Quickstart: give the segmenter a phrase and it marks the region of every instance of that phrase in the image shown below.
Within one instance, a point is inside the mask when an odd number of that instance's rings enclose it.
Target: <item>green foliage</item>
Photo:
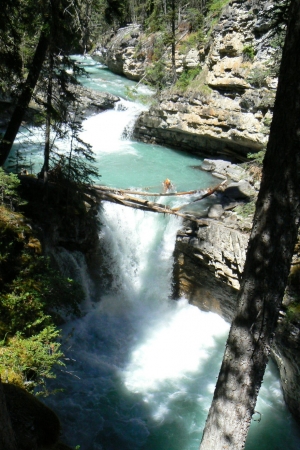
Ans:
[[[206,17],[210,19],[210,28],[207,34],[207,38],[211,33],[214,28],[217,24],[220,16],[224,7],[231,1],[229,0],[208,0],[206,4]]]
[[[145,78],[146,82],[153,86],[159,90],[161,90],[166,87],[168,79],[168,77],[166,77],[167,72],[166,71],[166,65],[162,58],[154,62],[151,66],[147,67],[145,73],[146,73],[146,77]]]
[[[11,210],[12,209],[26,203],[20,197],[17,190],[19,186],[20,182],[17,176],[13,174],[6,173],[1,167],[0,170],[0,204],[9,206]]]
[[[65,278],[54,268],[49,259],[41,255],[42,249],[40,241],[33,233],[31,227],[23,215],[12,211],[1,205],[0,210],[0,326],[0,375],[2,379],[30,389],[44,384],[46,378],[53,377],[52,368],[54,364],[62,364],[61,360],[62,356],[57,340],[59,333],[55,323],[62,323],[63,317],[70,314],[79,315],[79,303],[83,297],[83,293],[80,287],[73,280]],[[8,179],[7,195],[14,197],[19,182],[13,174],[8,176],[1,171],[2,178]]]
[[[249,73],[247,81],[254,86],[257,87],[262,88],[260,87],[266,86],[266,79],[270,74],[270,69],[263,67],[254,67]]]
[[[178,80],[177,79],[176,85],[175,87],[181,90],[186,90],[190,84],[196,77],[200,72],[201,70],[200,66],[192,69],[185,69],[181,74]]]
[[[169,74],[166,66],[166,62],[164,57],[165,55],[166,46],[165,35],[159,35],[153,43],[152,64],[147,67],[145,73],[145,81],[160,90],[164,88],[167,84],[169,80]]]
[[[238,215],[244,217],[242,218],[246,218],[254,215],[256,202],[254,199],[253,201],[252,201],[236,206],[234,210]]]
[[[201,28],[196,32],[190,33],[185,40],[182,40],[179,45],[180,52],[184,54],[188,53],[190,49],[195,48],[197,48],[199,44],[200,43],[204,41],[204,36],[202,28]]]
[[[198,37],[202,36],[203,38],[203,32],[202,30],[204,22],[204,17],[200,9],[198,8],[188,8],[185,12],[186,16],[186,20],[187,20],[190,26],[190,31],[199,33]]]
[[[255,153],[248,153],[247,156],[250,159],[256,162],[258,164],[262,166],[266,151],[265,149]]]
[[[82,290],[73,280],[62,277],[50,264],[50,260],[44,257],[33,255],[24,250],[19,257],[19,269],[14,279],[8,284],[5,287],[0,306],[0,331],[1,335],[8,333],[11,335],[21,331],[24,336],[30,337],[33,333],[39,332],[45,327],[52,323],[54,318],[59,319],[63,311],[68,314],[79,314],[78,305],[83,296]],[[28,244],[38,244],[31,239]]]
[[[146,18],[145,23],[145,27],[147,30],[147,32],[151,33],[161,31],[166,31],[166,22],[164,19],[164,15],[161,9],[161,4],[159,1],[155,0],[152,2],[148,2],[151,3],[148,8],[149,16]]]
[[[298,301],[296,301],[287,306],[287,310],[286,312],[288,321],[293,322],[299,322],[300,320],[300,302]]]
[[[223,8],[228,4],[230,0],[209,0],[207,3],[207,7],[209,12],[214,13],[214,15],[219,14],[220,14]]]
[[[106,0],[107,6],[106,6],[104,14],[105,14],[105,19],[108,24],[115,24],[118,26],[124,26],[128,20],[130,20],[128,13],[128,4],[126,0]]]
[[[155,101],[155,100],[152,95],[143,94],[139,93],[135,87],[128,87],[128,85],[125,89],[126,91],[126,96],[128,99],[136,101],[146,105],[152,105]]]
[[[50,176],[51,180],[63,183],[74,189],[86,188],[86,186],[93,184],[94,180],[99,177],[98,171],[93,164],[95,160],[94,154],[92,150],[92,146],[84,142],[80,137],[80,133],[82,130],[82,121],[80,117],[70,115],[63,124],[59,119],[52,127],[56,132],[50,156]],[[61,139],[68,143],[66,150],[62,152],[57,145],[55,140],[59,141]]]
[[[251,46],[245,46],[242,51],[244,60],[249,61],[253,61],[255,56],[255,51],[253,47]]]
[[[11,338],[7,338],[5,345],[0,346],[0,354],[1,358],[0,369],[0,374],[3,381],[11,382],[26,387],[27,390],[32,391],[37,387],[43,387],[46,378],[56,378],[52,371],[52,368],[54,364],[63,365],[62,359],[63,355],[60,349],[60,344],[56,341],[59,336],[59,331],[53,326],[47,326],[39,333],[25,339],[21,333],[17,333]]]

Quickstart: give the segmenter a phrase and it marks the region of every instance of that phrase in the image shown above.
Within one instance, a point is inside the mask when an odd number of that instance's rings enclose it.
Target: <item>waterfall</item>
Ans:
[[[65,248],[61,247],[55,247],[57,248],[52,248],[48,251],[54,259],[61,273],[66,277],[70,278],[74,280],[82,287],[84,296],[84,300],[80,307],[83,312],[89,310],[91,306],[92,288],[92,283],[88,274],[88,269],[85,258],[84,254],[78,251],[69,252]]]
[[[50,402],[60,414],[66,439],[72,445],[80,444],[83,450],[101,449],[106,441],[112,443],[107,448],[117,449],[168,448],[164,437],[172,423],[175,429],[168,441],[173,449],[177,439],[186,439],[193,427],[197,439],[188,449],[197,448],[202,427],[201,414],[207,413],[214,386],[212,380],[216,377],[222,349],[222,343],[228,331],[228,324],[215,314],[202,312],[183,299],[176,302],[170,299],[171,279],[173,259],[172,255],[176,232],[181,223],[174,217],[165,217],[107,203],[103,208],[100,219],[102,224],[99,238],[106,251],[105,265],[111,274],[111,286],[99,303],[95,303],[83,318],[70,322],[65,326],[63,343],[67,359],[66,369],[59,373],[55,384],[64,389],[64,393],[58,394]],[[182,402],[188,404],[191,409],[187,417],[177,417]],[[152,435],[157,441],[156,447],[152,447]],[[203,390],[209,393],[209,397],[203,395]],[[202,384],[202,393],[197,386]],[[181,430],[176,432],[177,424]],[[215,362],[210,361],[213,355]]]

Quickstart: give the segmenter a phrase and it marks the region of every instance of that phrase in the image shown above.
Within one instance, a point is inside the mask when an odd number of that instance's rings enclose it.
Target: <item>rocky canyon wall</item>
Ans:
[[[187,89],[181,89],[176,85],[167,89],[159,96],[155,105],[141,115],[136,124],[134,132],[136,138],[178,148],[184,150],[211,156],[244,160],[249,152],[259,151],[266,146],[274,101],[277,80],[274,74],[274,59],[277,51],[272,30],[272,16],[273,2],[267,1],[230,0],[217,21],[212,17],[208,20],[204,28],[205,39],[196,41],[191,47],[185,30],[177,32],[176,59],[176,70],[178,78],[184,72],[197,68],[200,72]],[[140,25],[132,25],[120,30],[108,43],[105,48],[101,46],[93,56],[104,63],[113,71],[134,80],[140,80],[144,77],[146,69],[154,65],[153,53],[158,35],[143,33]],[[171,61],[171,50],[166,48],[166,70],[170,69]]]
[[[178,232],[174,254],[175,265],[174,270],[174,294],[176,298],[183,296],[202,310],[216,312],[230,322],[233,317],[236,306],[239,287],[246,255],[249,232],[240,229],[235,213],[225,213],[219,220],[207,219],[207,225],[198,226],[192,223],[188,223]],[[300,319],[289,317],[288,306],[291,300],[287,292],[284,300],[277,327],[275,338],[273,342],[271,354],[279,369],[282,387],[287,405],[296,419],[300,422]],[[299,267],[299,254],[295,252],[292,268]]]

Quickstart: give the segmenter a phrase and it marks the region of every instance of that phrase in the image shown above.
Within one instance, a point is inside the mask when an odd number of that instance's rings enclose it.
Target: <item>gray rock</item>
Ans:
[[[208,211],[208,217],[214,219],[218,219],[223,215],[224,211],[224,210],[221,204],[215,204],[210,207]]]
[[[106,110],[114,108],[115,103],[120,102],[120,98],[109,93],[101,92],[97,92],[85,87],[80,86],[76,86],[72,89],[79,95],[81,101],[80,112],[86,116]]]
[[[232,199],[241,200],[246,200],[254,196],[255,196],[256,192],[254,188],[246,181],[242,181],[235,183],[231,183],[224,191],[224,195]]]
[[[201,167],[202,170],[211,172],[214,171],[216,166],[215,165],[214,161],[206,159],[204,159],[203,162],[200,167]]]
[[[241,167],[234,164],[231,164],[226,170],[226,175],[232,180],[236,182],[246,178],[248,176],[245,170]]]

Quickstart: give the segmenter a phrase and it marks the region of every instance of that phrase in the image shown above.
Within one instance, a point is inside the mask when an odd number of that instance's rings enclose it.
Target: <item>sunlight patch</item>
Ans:
[[[149,390],[157,390],[163,381],[182,378],[188,373],[197,372],[210,356],[210,352],[216,345],[216,336],[222,336],[228,332],[228,324],[215,314],[202,312],[197,308],[188,304],[186,300],[181,300],[173,304],[157,321],[142,344],[135,348],[131,356],[131,360],[124,374],[124,380],[126,388],[133,392],[145,393]]]

